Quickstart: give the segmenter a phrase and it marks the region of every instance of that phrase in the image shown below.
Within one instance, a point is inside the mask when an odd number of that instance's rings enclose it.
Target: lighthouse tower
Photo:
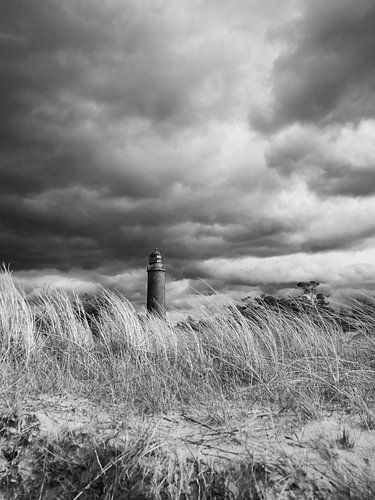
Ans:
[[[165,319],[165,269],[161,253],[155,248],[149,257],[149,264],[147,268],[148,277],[147,296],[147,310],[152,313],[155,313]]]

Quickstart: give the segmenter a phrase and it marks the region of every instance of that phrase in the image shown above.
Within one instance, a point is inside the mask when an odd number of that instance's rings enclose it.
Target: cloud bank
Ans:
[[[47,279],[67,288],[92,290],[99,284],[122,290],[137,307],[144,304],[147,256],[156,245],[164,252],[168,271],[169,307],[183,311],[200,303],[193,290],[204,290],[200,277],[232,298],[264,286],[284,287],[304,278],[331,281],[338,287],[372,287],[370,258],[373,252],[375,171],[374,25],[375,9],[371,0],[356,0],[257,2],[197,0],[165,3],[148,0],[3,0],[0,27],[0,231],[2,261],[10,263],[18,279],[29,288]]]

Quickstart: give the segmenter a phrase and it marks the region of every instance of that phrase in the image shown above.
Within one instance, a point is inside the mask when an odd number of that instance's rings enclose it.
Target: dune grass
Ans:
[[[273,409],[279,413],[290,408],[302,419],[313,419],[326,407],[353,409],[361,413],[364,424],[371,428],[375,420],[370,408],[374,401],[375,345],[374,318],[370,299],[359,315],[357,335],[345,334],[334,317],[307,314],[299,315],[259,307],[250,320],[243,317],[232,303],[207,310],[197,327],[176,325],[153,316],[139,316],[129,302],[121,295],[104,289],[100,291],[101,313],[91,321],[91,330],[78,296],[73,300],[62,290],[46,289],[30,299],[22,289],[16,287],[9,271],[3,270],[0,277],[0,398],[10,404],[38,394],[67,394],[95,401],[124,404],[138,414],[164,412],[180,405],[192,408],[207,407],[217,401],[223,406],[239,400]],[[200,476],[207,494],[196,498],[226,498],[224,494],[210,497],[208,492],[220,487],[222,477],[210,469]],[[263,498],[256,487],[255,476],[262,482],[268,475],[254,463],[247,479],[252,489],[254,498]],[[236,481],[243,480],[243,469],[233,472]],[[150,486],[148,495],[157,497],[156,489]],[[156,475],[144,472],[152,483]],[[116,453],[112,450],[111,460],[117,460]],[[182,498],[176,492],[169,497]],[[167,474],[164,459],[163,474]]]
[[[102,310],[95,320],[94,336],[90,329],[78,297],[73,301],[61,290],[46,289],[31,300],[14,283],[10,273],[4,270],[0,276],[0,358],[3,384],[0,390],[5,394],[10,387],[30,393],[67,390],[111,401],[126,400],[133,408],[161,410],[177,402],[192,404],[219,392],[229,398],[239,391],[251,399],[261,399],[263,403],[282,403],[281,398],[313,407],[324,403],[363,404],[374,396],[375,338],[372,334],[373,316],[363,313],[358,330],[362,332],[360,340],[351,340],[341,329],[335,318],[277,312],[265,308],[257,310],[255,318],[247,320],[230,304],[207,310],[197,328],[176,326],[153,316],[139,317],[129,302],[119,294],[102,289],[101,293]]]

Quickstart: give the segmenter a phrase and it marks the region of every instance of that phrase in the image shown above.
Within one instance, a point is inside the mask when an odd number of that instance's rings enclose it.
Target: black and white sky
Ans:
[[[93,290],[97,284],[121,290],[138,308],[144,305],[147,257],[155,246],[164,252],[168,273],[168,307],[173,314],[191,313],[204,299],[195,293],[208,285],[234,299],[264,290],[288,290],[296,281],[316,279],[334,291],[375,286],[375,0],[0,0],[0,259],[11,266],[17,280],[29,289],[47,281],[79,292]]]

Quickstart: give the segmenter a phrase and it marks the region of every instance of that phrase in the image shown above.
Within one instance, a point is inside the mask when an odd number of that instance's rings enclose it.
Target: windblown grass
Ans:
[[[73,301],[61,290],[46,289],[30,299],[23,290],[16,287],[10,273],[4,269],[0,276],[0,398],[9,403],[22,401],[31,395],[48,394],[84,397],[92,401],[120,402],[133,411],[141,413],[163,412],[181,406],[193,408],[206,407],[220,400],[223,407],[239,400],[273,409],[279,413],[292,409],[301,420],[314,419],[324,407],[354,409],[361,413],[363,428],[369,430],[375,427],[373,414],[375,365],[374,299],[369,296],[363,309],[358,303],[356,333],[344,333],[335,317],[272,310],[266,307],[256,309],[251,319],[243,317],[232,303],[207,310],[197,325],[173,325],[154,316],[139,316],[129,302],[121,295],[104,289],[100,291],[101,311],[89,322],[78,297]],[[131,467],[125,464],[121,453],[109,447],[108,470],[117,471],[112,482],[104,484],[101,472],[101,459],[91,448],[83,460],[93,464],[88,480],[75,485],[76,494],[84,498],[88,490],[84,484],[97,488],[100,481],[104,488],[122,490],[125,479],[133,478],[126,488],[137,488],[135,477],[140,473],[148,484],[143,497],[181,498],[181,475],[185,474],[185,488],[200,488],[207,495],[190,498],[225,498],[225,473],[207,467],[200,475],[190,464],[171,464],[164,455],[159,461],[160,472],[148,470],[143,459],[156,451],[151,441],[144,448],[134,442],[135,455],[131,455]],[[231,473],[234,485],[244,480],[254,496],[241,498],[267,498],[259,493],[259,481],[268,482],[265,464],[253,463],[248,471],[234,468]],[[52,481],[50,469],[63,466],[47,446],[43,456],[46,475],[43,481]],[[289,464],[289,474],[299,475],[299,466]],[[346,434],[340,437],[342,446],[352,442]],[[375,492],[375,486],[367,485],[364,491]],[[281,471],[286,464],[280,461],[275,470]],[[166,483],[162,478],[163,474],[169,477]]]
[[[16,288],[10,273],[4,269],[0,276],[0,355],[3,384],[1,390],[5,393],[14,386],[29,393],[67,390],[107,400],[126,400],[130,405],[140,409],[156,410],[166,408],[179,401],[187,404],[202,400],[218,392],[228,398],[241,392],[249,398],[271,404],[300,404],[311,407],[327,403],[364,404],[374,397],[375,342],[372,333],[373,315],[362,313],[358,327],[362,334],[360,342],[344,334],[335,318],[277,312],[265,308],[258,310],[251,320],[244,318],[232,304],[208,310],[197,327],[173,325],[156,317],[139,317],[129,302],[118,293],[101,290],[102,309],[95,321],[94,336],[91,331],[79,299],[75,298],[75,307],[65,292],[57,290],[44,290],[30,301],[22,290]]]

